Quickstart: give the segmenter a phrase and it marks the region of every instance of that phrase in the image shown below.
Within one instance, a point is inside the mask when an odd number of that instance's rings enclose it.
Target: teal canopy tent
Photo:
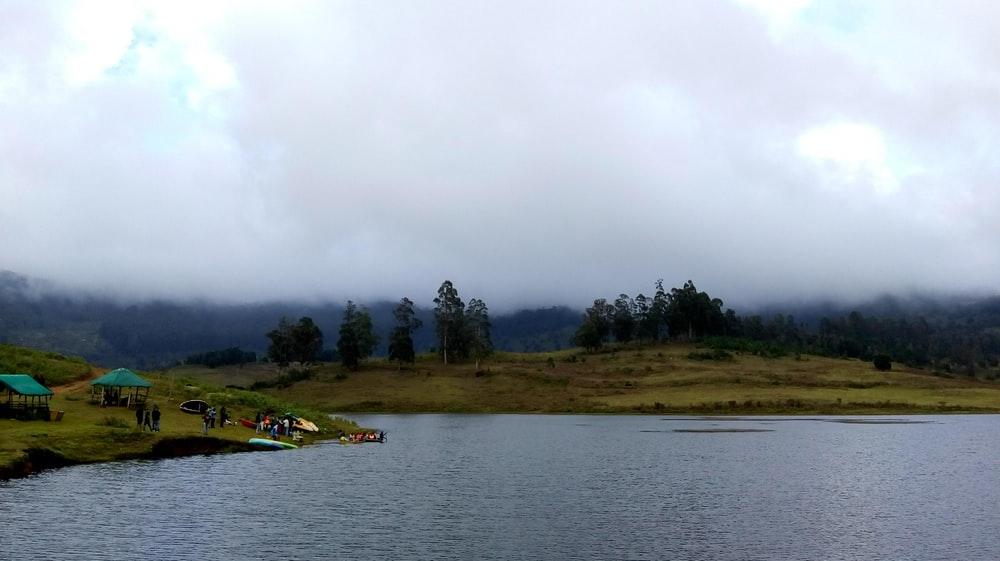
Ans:
[[[134,407],[144,404],[147,400],[152,383],[142,378],[130,370],[122,368],[111,371],[91,382],[93,403],[99,401],[102,406],[113,406]]]
[[[26,374],[0,374],[0,396],[5,394],[7,399],[0,401],[0,417],[9,418],[31,419],[40,418],[49,419],[49,398],[54,394],[51,390],[37,382],[34,378]]]

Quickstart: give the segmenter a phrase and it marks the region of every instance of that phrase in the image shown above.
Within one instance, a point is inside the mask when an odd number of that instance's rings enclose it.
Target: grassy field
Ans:
[[[61,354],[30,349],[0,343],[0,373],[43,375],[45,385],[60,385],[89,375],[96,370],[80,357],[68,357]]]
[[[282,373],[275,366],[261,365],[212,369],[188,366],[144,375],[155,384],[150,400],[160,406],[162,432],[153,434],[136,430],[133,410],[101,408],[89,402],[89,379],[104,372],[76,359],[10,347],[0,347],[0,361],[17,366],[12,370],[44,375],[57,392],[50,407],[65,412],[62,422],[0,420],[0,471],[25,459],[27,450],[45,450],[72,464],[148,456],[164,441],[202,438],[200,417],[179,412],[178,403],[196,397],[229,409],[233,417],[252,417],[257,410],[293,411],[318,423],[330,434],[357,429],[349,420],[328,421],[325,412],[538,412],[700,414],[890,414],[956,412],[1000,412],[1000,383],[944,377],[894,364],[892,372],[877,372],[870,363],[810,356],[771,358],[736,353],[728,360],[698,360],[695,346],[668,345],[592,355],[575,350],[547,353],[499,353],[478,370],[472,364],[442,365],[434,355],[421,356],[415,365],[401,370],[383,360],[372,360],[357,372],[345,372],[338,364],[315,367],[311,378],[255,392],[242,389],[256,382],[276,381]],[[254,432],[238,425],[210,431],[217,440],[243,444]]]
[[[891,372],[878,372],[867,362],[810,356],[769,358],[737,353],[729,360],[698,360],[690,357],[698,350],[688,345],[666,345],[638,350],[623,350],[601,354],[585,354],[577,350],[546,353],[499,353],[477,372],[473,364],[442,365],[435,356],[421,356],[413,367],[401,370],[382,360],[372,360],[357,372],[344,372],[337,364],[317,367],[310,379],[264,392],[326,411],[359,412],[560,412],[605,413],[626,412],[712,414],[851,414],[957,412],[1000,412],[1000,383],[945,377],[895,364]],[[223,368],[212,370],[187,367],[175,372],[191,380],[210,379],[215,383],[241,385],[278,376],[275,367],[257,366],[249,369]]]
[[[38,356],[35,351],[10,348],[4,350],[11,355],[20,354],[22,361],[35,360],[34,366],[20,371],[44,374],[47,380],[60,379],[65,384],[52,387],[57,394],[50,401],[51,410],[65,411],[61,422],[0,420],[0,473],[25,459],[28,450],[42,450],[68,463],[87,463],[155,455],[157,445],[202,437],[201,416],[182,413],[177,406],[186,399],[203,399],[219,407],[225,405],[234,419],[244,416],[252,418],[257,410],[292,411],[317,423],[324,431],[323,437],[329,438],[339,430],[350,432],[358,427],[345,419],[331,420],[322,412],[289,403],[283,399],[254,392],[226,389],[203,382],[191,386],[190,379],[173,375],[144,374],[154,385],[149,398],[161,408],[161,431],[157,433],[143,432],[136,428],[135,410],[120,408],[102,408],[90,402],[89,380],[105,371],[87,366],[68,378],[59,373],[74,371],[80,363],[74,359]],[[213,439],[241,444],[254,435],[253,431],[238,425],[208,431]],[[208,448],[223,449],[225,444],[216,442]],[[318,438],[307,434],[304,444]],[[44,357],[52,363],[38,362]]]

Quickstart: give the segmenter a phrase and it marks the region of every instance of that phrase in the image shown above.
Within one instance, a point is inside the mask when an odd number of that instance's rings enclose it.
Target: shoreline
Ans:
[[[109,459],[81,460],[70,458],[51,448],[41,447],[31,448],[24,450],[25,456],[6,465],[0,466],[0,481],[23,478],[48,470],[74,466],[133,460],[157,460],[202,455],[212,455],[273,450],[234,440],[202,435],[164,438],[155,442],[150,450],[133,453],[123,453]]]
[[[440,409],[428,408],[400,408],[342,409],[337,415],[349,416],[364,415],[464,414],[497,415],[637,415],[690,416],[696,417],[707,416],[744,416],[751,417],[779,415],[797,417],[813,415],[838,416],[911,415],[977,415],[1000,414],[1000,408],[972,407],[957,405],[947,405],[935,407],[915,406],[907,404],[847,404],[843,406],[784,408],[730,406],[722,402],[701,407],[658,407],[654,405],[645,405],[616,409],[597,408],[518,410],[503,410],[457,407]]]

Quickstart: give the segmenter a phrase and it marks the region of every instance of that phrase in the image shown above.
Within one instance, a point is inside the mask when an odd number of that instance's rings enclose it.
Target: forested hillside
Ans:
[[[227,305],[204,302],[164,302],[121,303],[111,299],[62,293],[37,281],[9,272],[0,271],[0,343],[7,343],[81,356],[96,364],[153,368],[172,365],[194,354],[237,347],[264,356],[268,347],[266,333],[275,328],[281,318],[311,317],[324,333],[324,348],[334,348],[344,307],[341,303],[306,304],[290,302],[238,305]],[[493,316],[493,337],[498,350],[537,351],[560,349],[570,346],[573,331],[579,321],[579,312],[563,307],[539,309]],[[393,319],[394,302],[379,302],[368,305],[379,340],[376,354],[385,354]],[[424,324],[412,337],[419,353],[435,346],[432,309],[418,307],[415,311]]]
[[[863,304],[813,303],[765,307],[740,312],[725,309],[722,302],[696,290],[663,288],[659,296],[620,297],[613,301],[599,300],[587,311],[589,316],[607,316],[607,331],[599,335],[602,342],[611,342],[624,330],[632,329],[629,339],[701,338],[723,336],[773,344],[789,352],[805,352],[868,359],[882,353],[899,362],[966,375],[990,375],[1000,363],[1000,298],[911,297],[907,298],[883,297]],[[97,365],[154,368],[176,364],[192,355],[235,348],[265,356],[269,344],[266,334],[277,326],[281,318],[310,317],[324,334],[324,349],[334,349],[344,308],[342,303],[312,304],[285,302],[239,305],[227,305],[204,302],[163,302],[122,303],[110,298],[67,294],[36,280],[0,270],[0,342],[84,357]],[[583,312],[564,307],[551,307],[503,314],[491,313],[493,346],[498,350],[524,352],[548,351],[571,347],[581,326],[586,324]],[[393,321],[394,301],[367,304],[379,342],[375,354],[385,356]],[[417,353],[437,346],[432,308],[415,308],[415,315],[424,325],[412,334]],[[672,316],[655,317],[674,291],[679,299]],[[702,314],[694,321],[686,324],[682,314]],[[433,294],[408,296],[430,301]]]

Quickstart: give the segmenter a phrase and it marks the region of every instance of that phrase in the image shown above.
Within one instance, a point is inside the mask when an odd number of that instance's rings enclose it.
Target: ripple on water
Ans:
[[[394,434],[389,444],[366,446],[318,445],[297,450],[79,466],[0,484],[0,519],[5,520],[0,559],[398,559],[570,559],[787,560],[937,559],[993,560],[1000,544],[1000,520],[999,452],[1000,416],[901,418],[905,421],[937,421],[904,427],[884,423],[862,428],[824,418],[759,428],[761,419],[710,420],[685,418],[677,432],[770,432],[761,438],[696,438],[664,428],[657,418],[634,416],[568,416],[386,415],[358,419]]]

